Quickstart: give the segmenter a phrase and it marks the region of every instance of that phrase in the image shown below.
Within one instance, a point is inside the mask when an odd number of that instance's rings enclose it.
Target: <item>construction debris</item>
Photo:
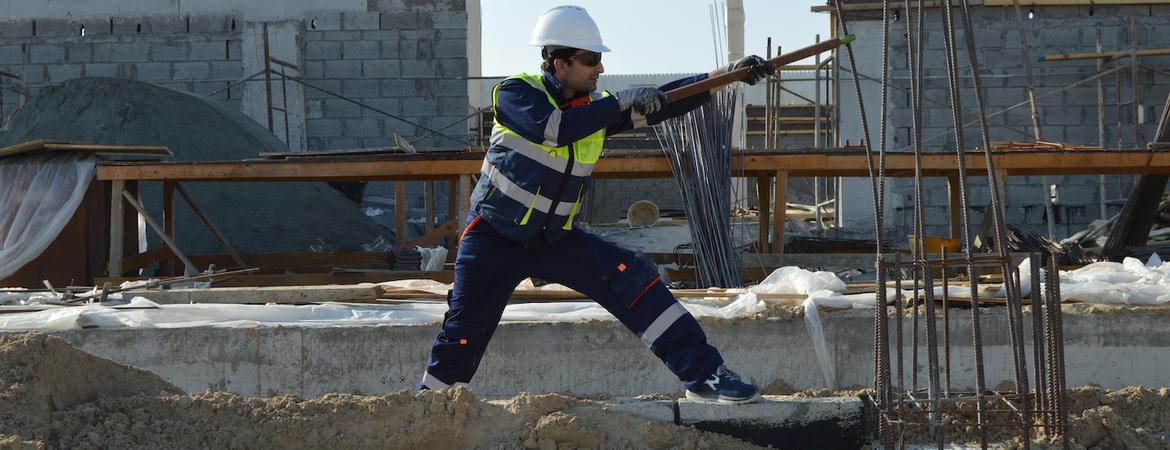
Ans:
[[[1039,150],[1062,151],[1091,150],[1104,150],[1101,146],[1078,145],[1065,143],[1036,140],[1032,141],[992,141],[991,146],[991,150],[996,151],[1032,151]]]

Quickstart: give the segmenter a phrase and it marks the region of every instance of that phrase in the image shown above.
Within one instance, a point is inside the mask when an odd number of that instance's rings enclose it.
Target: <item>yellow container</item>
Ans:
[[[960,241],[957,239],[953,239],[945,237],[935,236],[925,236],[925,251],[928,253],[941,253],[944,247],[948,253],[957,253],[960,249]],[[910,248],[914,248],[916,244],[915,236],[907,236]]]

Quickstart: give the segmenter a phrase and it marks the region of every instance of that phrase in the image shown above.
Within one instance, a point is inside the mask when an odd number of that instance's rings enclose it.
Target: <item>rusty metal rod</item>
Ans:
[[[674,89],[665,93],[667,102],[674,102],[700,93],[717,89],[737,81],[742,81],[747,77],[748,69],[742,68],[737,70],[731,71],[694,83]],[[846,35],[836,39],[824,41],[789,53],[783,54],[768,60],[768,63],[777,68],[799,61],[811,56],[831,50],[853,41],[853,35]]]

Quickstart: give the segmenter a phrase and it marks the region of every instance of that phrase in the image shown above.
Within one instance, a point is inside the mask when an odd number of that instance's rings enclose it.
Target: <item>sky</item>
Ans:
[[[716,66],[716,55],[712,32],[711,7],[715,0],[481,0],[482,28],[482,74],[491,76],[538,70],[540,59],[539,50],[528,45],[532,29],[541,13],[555,6],[566,4],[575,4],[584,7],[598,24],[604,44],[612,50],[603,57],[606,73],[613,74],[706,72]],[[745,15],[745,53],[766,56],[766,38],[772,37],[773,45],[792,50],[813,44],[818,32],[824,40],[828,37],[829,21],[827,13],[810,13],[810,6],[826,4],[825,0],[743,0]]]

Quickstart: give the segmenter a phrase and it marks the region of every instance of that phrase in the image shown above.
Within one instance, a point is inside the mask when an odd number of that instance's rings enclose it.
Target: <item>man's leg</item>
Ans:
[[[517,284],[523,279],[521,267],[528,266],[521,259],[523,253],[517,243],[499,235],[485,221],[473,222],[461,241],[456,258],[454,287],[448,294],[449,311],[445,314],[441,330],[433,344],[431,356],[420,387],[430,389],[441,389],[456,383],[468,383],[476,371],[506,305]]]
[[[585,232],[575,232],[547,246],[534,268],[534,276],[563,284],[590,297],[604,307],[628,328],[640,337],[688,389],[701,387],[723,362],[719,352],[707,342],[705,334],[695,319],[673,296],[659,278],[656,267],[637,258],[634,253]]]

